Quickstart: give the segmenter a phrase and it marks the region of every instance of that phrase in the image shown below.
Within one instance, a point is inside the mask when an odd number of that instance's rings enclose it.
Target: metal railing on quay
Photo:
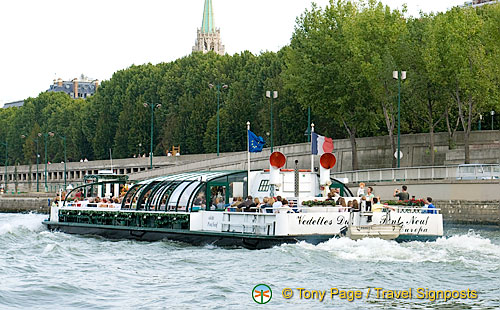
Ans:
[[[498,176],[490,174],[461,174],[458,169],[463,165],[450,165],[448,166],[425,166],[415,167],[393,168],[372,169],[351,171],[337,172],[331,174],[331,177],[338,179],[347,179],[348,183],[371,182],[392,182],[396,181],[421,180],[473,180],[498,179]]]

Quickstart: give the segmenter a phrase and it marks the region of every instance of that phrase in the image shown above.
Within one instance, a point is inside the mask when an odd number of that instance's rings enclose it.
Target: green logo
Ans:
[[[271,300],[272,296],[272,292],[271,288],[267,285],[263,284],[259,284],[254,287],[252,291],[252,297],[255,302],[259,304],[265,304],[269,302]]]

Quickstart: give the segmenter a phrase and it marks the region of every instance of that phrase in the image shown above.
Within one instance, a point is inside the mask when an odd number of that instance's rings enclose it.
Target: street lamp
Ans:
[[[47,181],[47,142],[48,136],[54,137],[54,133],[53,132],[49,132],[47,133],[38,133],[38,137],[44,137],[45,158],[45,165],[44,176],[44,180],[45,192],[49,191],[48,190]]]
[[[400,111],[401,91],[401,81],[406,79],[406,71],[393,71],[393,78],[398,80],[398,123],[397,144],[397,168],[400,168],[400,160],[401,156],[400,145]]]
[[[481,124],[483,117],[483,116],[480,112],[479,117],[478,130],[481,131]]]
[[[217,156],[219,156],[220,150],[220,118],[219,114],[220,106],[220,94],[222,89],[224,89],[224,90],[228,88],[228,85],[224,84],[216,84],[218,85],[209,84],[209,88],[211,89],[215,87],[217,92]]]
[[[66,136],[60,135],[62,134],[57,133],[58,136],[63,140],[64,150],[64,187],[66,191],[67,181],[67,175],[66,177],[67,172],[66,168],[67,156],[66,139]]]
[[[144,107],[151,107],[151,132],[150,155],[150,168],[152,171],[153,167],[153,139],[154,121],[154,108],[160,108],[161,106],[161,104],[149,103],[144,103]]]
[[[36,178],[37,188],[37,192],[39,192],[39,156],[39,140],[40,139],[36,138],[34,140],[36,144]],[[28,137],[25,135],[21,135],[22,140]]]
[[[491,130],[494,130],[494,119],[495,111],[493,110],[490,112],[492,121],[491,122]]]
[[[309,105],[308,110],[308,126],[304,133],[307,137],[307,142],[311,142],[311,109]]]
[[[5,166],[4,183],[4,193],[7,193],[7,174],[8,156],[8,145],[7,141],[5,142],[1,142],[5,147]]]
[[[271,153],[273,153],[273,145],[274,147],[273,140],[273,99],[279,98],[278,97],[278,91],[266,91],[266,97],[271,99],[270,113],[271,117],[270,123],[271,139]]]

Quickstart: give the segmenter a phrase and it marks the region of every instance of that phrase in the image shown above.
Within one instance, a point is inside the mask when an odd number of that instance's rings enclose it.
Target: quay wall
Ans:
[[[19,213],[28,212],[49,213],[48,198],[44,197],[0,197],[0,213]]]
[[[446,223],[487,225],[494,225],[500,227],[500,201],[489,201],[477,202],[465,201],[449,200],[447,201],[436,201],[436,207],[440,208],[443,215],[443,221]]]

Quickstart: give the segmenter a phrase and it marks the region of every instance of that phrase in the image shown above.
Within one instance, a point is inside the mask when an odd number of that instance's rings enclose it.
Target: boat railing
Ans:
[[[416,206],[383,206],[393,210],[400,213],[423,213],[436,214],[440,214],[442,209],[438,208],[432,208]]]

